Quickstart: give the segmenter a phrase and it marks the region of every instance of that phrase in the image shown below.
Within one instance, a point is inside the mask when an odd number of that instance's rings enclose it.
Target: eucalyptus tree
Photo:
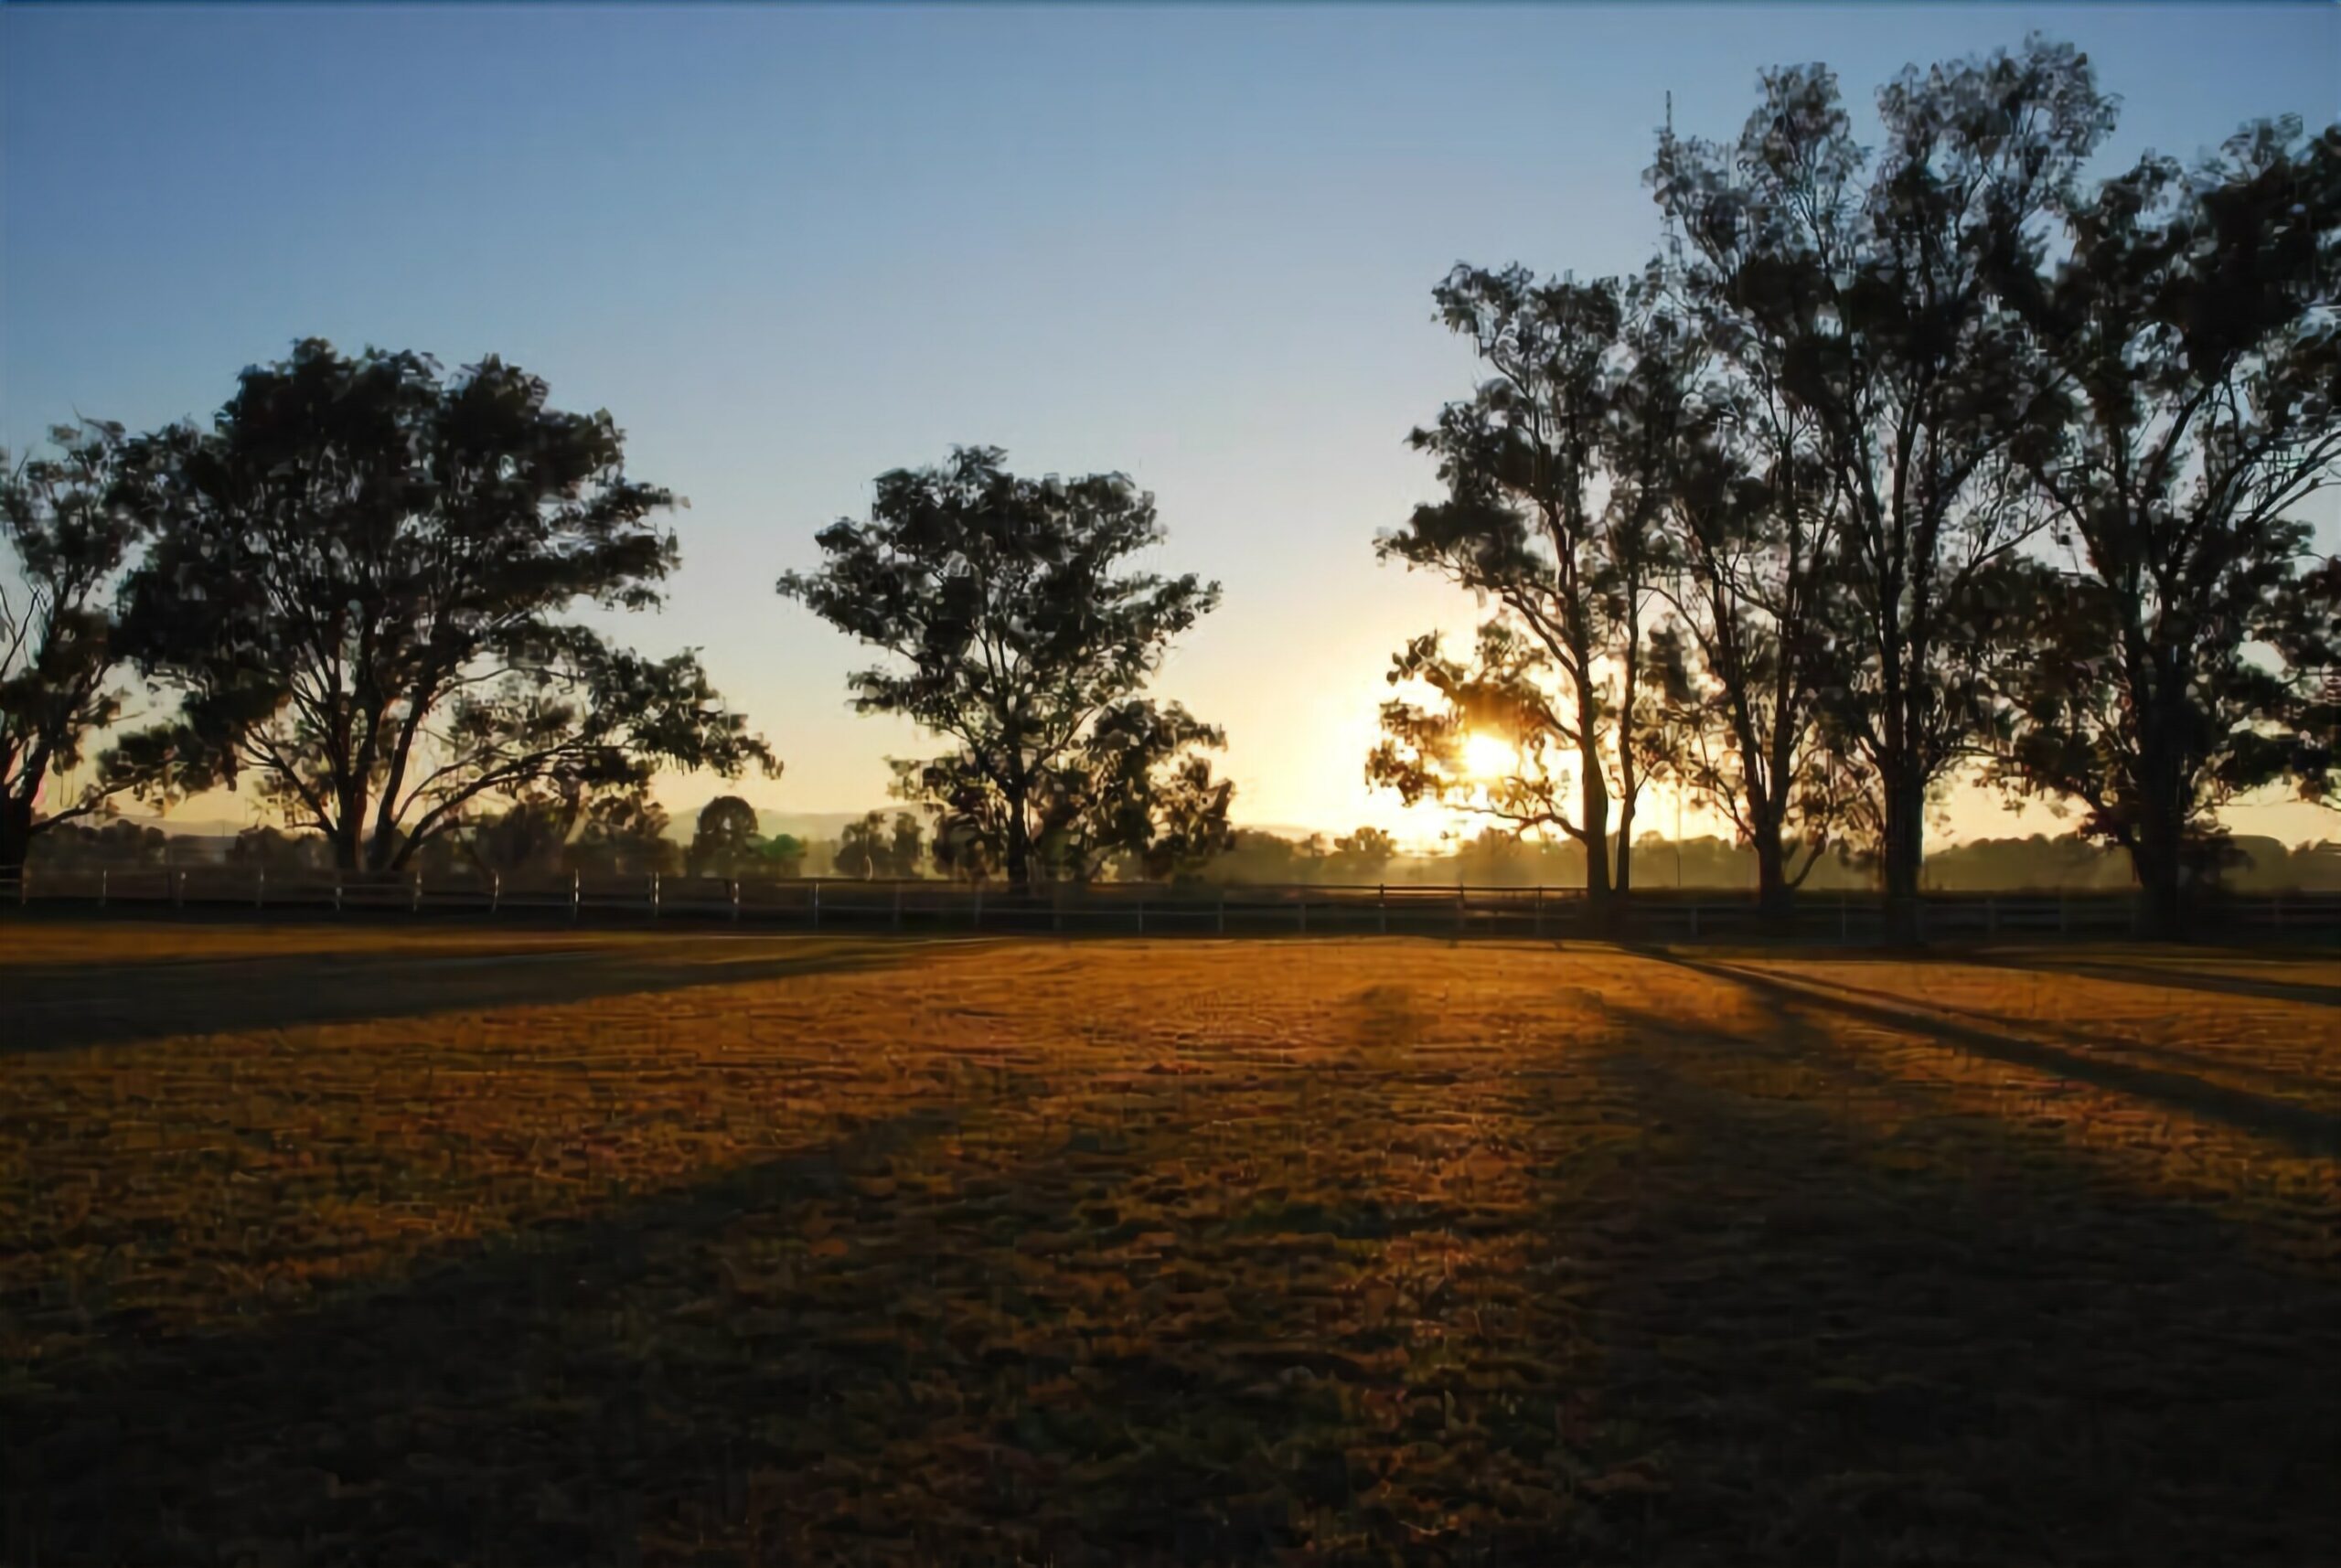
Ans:
[[[1410,441],[1437,458],[1446,498],[1416,507],[1406,525],[1377,541],[1380,555],[1441,576],[1494,609],[1468,654],[1451,655],[1436,634],[1415,638],[1392,660],[1391,684],[1427,686],[1429,701],[1397,696],[1382,707],[1383,739],[1368,757],[1367,776],[1409,803],[1432,799],[1514,834],[1561,834],[1587,848],[1588,904],[1603,921],[1631,887],[1632,822],[1642,788],[1665,754],[1657,686],[1648,678],[1648,629],[1658,577],[1665,432],[1678,411],[1649,373],[1652,337],[1671,329],[1652,316],[1652,293],[1642,283],[1540,281],[1520,266],[1496,272],[1459,265],[1434,293],[1442,322],[1470,341],[1488,378]]]
[[[59,783],[83,760],[87,747],[122,711],[122,693],[115,682],[122,658],[111,597],[135,542],[135,525],[120,498],[122,427],[96,421],[53,428],[51,454],[26,459],[0,475],[0,536],[8,560],[0,566],[0,868],[21,868],[37,833],[103,809],[112,788],[102,775],[68,793]]]
[[[1768,913],[1781,914],[1819,859],[1839,838],[1856,784],[1850,761],[1828,744],[1823,703],[1839,648],[1832,596],[1838,567],[1837,513],[1828,478],[1811,451],[1810,429],[1727,311],[1693,293],[1681,306],[1694,325],[1684,340],[1704,346],[1683,367],[1685,408],[1664,459],[1662,599],[1669,613],[1652,636],[1673,725],[1670,773],[1678,790],[1725,818],[1756,859],[1759,903]]]
[[[675,539],[654,521],[674,498],[625,473],[622,435],[609,415],[551,409],[545,382],[492,357],[449,379],[425,356],[370,350],[353,357],[307,339],[283,363],[250,368],[209,426],[185,422],[128,443],[126,495],[150,544],[123,588],[123,642],[143,669],[180,699],[171,721],[125,737],[112,759],[114,776],[160,798],[248,779],[287,822],[324,833],[342,869],[390,869],[493,806],[552,797],[572,805],[639,794],[659,767],[777,770],[772,752],[719,698],[692,653],[648,659],[565,617],[577,607],[647,609],[679,558]]]
[[[2079,801],[2086,832],[2126,848],[2159,932],[2181,929],[2186,885],[2225,836],[2215,814],[2238,795],[2289,776],[2322,795],[2332,757],[2316,727],[2336,661],[2336,581],[2318,552],[2302,505],[2341,474],[2341,127],[2308,137],[2291,121],[2249,126],[2196,169],[2151,155],[2072,208],[2068,247],[2052,268],[2009,267],[2004,289],[2063,376],[2059,413],[2014,449],[2050,509],[2059,571],[2055,591],[2036,598],[2028,650],[2015,682],[2016,721],[2002,774],[2020,789]]]
[[[939,466],[882,475],[868,520],[841,519],[816,537],[824,559],[818,571],[784,574],[777,591],[893,657],[850,677],[856,709],[903,715],[955,745],[934,761],[897,763],[897,793],[926,805],[935,817],[935,853],[946,871],[972,877],[1000,870],[1020,888],[1051,876],[1083,874],[1094,856],[1149,849],[1141,822],[1127,813],[1110,821],[1072,810],[1109,752],[1127,769],[1135,740],[1143,763],[1123,784],[1167,789],[1158,771],[1182,767],[1207,733],[1178,709],[1157,713],[1139,695],[1174,639],[1218,603],[1219,588],[1190,573],[1170,578],[1128,566],[1164,538],[1153,499],[1118,474],[1032,479],[1010,473],[998,448],[965,447]],[[1160,744],[1170,712],[1189,731]]]
[[[1884,141],[1875,153],[1856,142],[1833,74],[1817,65],[1768,72],[1758,106],[1729,144],[1662,136],[1652,182],[1704,293],[1731,314],[1748,376],[1771,381],[1805,421],[1839,516],[1839,568],[1832,613],[1842,656],[1827,685],[1827,720],[1872,779],[1885,886],[1897,932],[1913,935],[1929,796],[1994,740],[1995,660],[2009,648],[2025,595],[2020,551],[2044,520],[2014,454],[2059,417],[2058,370],[2033,352],[2033,339],[1999,292],[2002,275],[2046,256],[2048,218],[2071,200],[2079,169],[2111,128],[2114,112],[2083,55],[2036,37],[2020,49],[1906,71],[1877,95]]]

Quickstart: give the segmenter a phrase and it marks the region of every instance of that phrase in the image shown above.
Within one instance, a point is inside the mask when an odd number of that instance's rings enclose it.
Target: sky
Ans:
[[[1176,647],[1155,688],[1226,727],[1239,820],[1340,830],[1371,821],[1420,840],[1431,826],[1363,781],[1389,656],[1414,632],[1472,624],[1468,597],[1375,559],[1373,543],[1437,486],[1405,435],[1471,385],[1470,355],[1432,321],[1429,289],[1459,259],[1594,276],[1640,266],[1661,233],[1642,180],[1671,93],[1678,130],[1719,138],[1737,131],[1765,66],[1824,59],[1858,109],[1901,67],[2013,44],[2037,29],[2079,44],[2124,106],[2103,170],[2148,149],[2192,155],[2261,115],[2341,118],[2341,6],[3,6],[0,20],[0,442],[15,452],[76,412],[147,427],[217,410],[243,366],[280,357],[299,336],[427,351],[453,368],[495,352],[547,378],[558,407],[609,409],[626,433],[631,471],[689,499],[666,607],[625,627],[647,653],[691,646],[787,763],[739,791],[764,808],[822,813],[882,804],[888,757],[935,749],[906,724],[850,712],[842,682],[867,653],[773,591],[781,571],[817,564],[816,531],[867,509],[874,475],[977,443],[1002,446],[1020,473],[1124,471],[1156,496],[1168,537],[1147,565],[1219,580],[1224,604]],[[2059,827],[2037,807],[2018,819],[1979,790],[1953,803],[1951,837]],[[2329,813],[2261,804],[2231,816],[2239,831],[2332,837]],[[695,806],[720,786],[691,777],[661,784],[671,805]]]

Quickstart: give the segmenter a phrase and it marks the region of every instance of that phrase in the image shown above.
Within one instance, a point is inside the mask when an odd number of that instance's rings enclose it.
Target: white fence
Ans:
[[[229,866],[120,869],[35,868],[0,880],[0,906],[61,911],[454,918],[549,923],[737,925],[807,930],[1163,934],[1400,934],[1546,938],[1591,935],[1582,889],[1448,886],[1069,884],[1031,892],[948,881],[738,880],[700,877],[550,878],[283,875]],[[1628,933],[1645,941],[1787,939],[1855,944],[1879,942],[1885,932],[1883,901],[1875,894],[1805,893],[1786,916],[1767,915],[1748,893],[1669,889],[1635,891]],[[1920,906],[1921,931],[1929,940],[2129,936],[2142,932],[2142,902],[2130,893],[1928,894]],[[2229,939],[2341,937],[2341,892],[2208,895],[2196,911],[2197,929]]]

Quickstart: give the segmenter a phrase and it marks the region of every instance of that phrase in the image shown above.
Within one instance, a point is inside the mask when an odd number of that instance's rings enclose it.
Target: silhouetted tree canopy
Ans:
[[[818,572],[785,574],[778,590],[896,661],[856,673],[850,681],[857,709],[901,714],[957,743],[952,755],[898,766],[898,791],[926,804],[935,818],[937,862],[955,876],[985,875],[997,869],[1021,886],[1052,875],[1088,875],[1106,855],[1146,856],[1176,824],[1152,808],[1176,805],[1185,785],[1154,772],[1183,768],[1195,747],[1217,744],[1217,734],[1174,708],[1159,711],[1137,698],[1170,641],[1217,603],[1217,584],[1123,569],[1162,539],[1152,499],[1118,475],[1029,480],[1009,473],[998,449],[961,448],[942,466],[882,475],[868,521],[840,520],[817,536],[825,560]]]
[[[1816,427],[1785,392],[1767,346],[1750,337],[1712,272],[1678,264],[1665,272],[1684,327],[1652,369],[1678,388],[1678,416],[1662,431],[1667,442],[1652,464],[1662,536],[1658,593],[1666,613],[1652,633],[1652,660],[1665,699],[1666,772],[1681,795],[1719,813],[1756,855],[1760,902],[1780,913],[1842,827],[1862,780],[1857,763],[1826,745],[1823,702],[1842,650],[1830,596],[1841,566],[1840,510],[1830,474],[1812,452]]]
[[[124,740],[114,771],[159,799],[250,776],[287,821],[324,832],[340,866],[389,869],[493,805],[546,795],[571,803],[639,792],[660,765],[738,773],[753,762],[775,770],[771,752],[719,699],[692,653],[649,660],[561,617],[576,605],[647,609],[678,559],[676,540],[651,521],[672,497],[625,475],[621,434],[607,413],[572,414],[549,408],[544,382],[492,357],[449,379],[426,357],[369,350],[353,359],[311,339],[281,364],[250,369],[208,429],[183,424],[132,443],[134,507],[153,542],[125,587],[124,640],[145,671],[181,696],[176,721]]]
[[[2015,449],[2049,511],[2060,566],[2054,590],[2035,597],[2014,682],[2016,720],[2002,774],[2024,790],[2079,801],[2086,830],[2126,848],[2163,931],[2178,929],[2183,887],[2225,837],[2213,814],[2240,794],[2292,774],[2311,794],[2323,795],[2331,762],[2329,736],[2316,733],[2325,677],[2336,669],[2336,573],[2320,565],[2299,503],[2334,480],[2341,435],[2341,129],[2305,140],[2296,122],[2249,127],[2197,170],[2153,155],[2102,186],[2069,215],[2070,251],[2044,272],[2011,266],[2004,288],[2058,373],[2056,415]]]
[[[1885,141],[1875,153],[1857,143],[1831,72],[1812,66],[1767,73],[1761,101],[1734,144],[1663,137],[1652,179],[1659,200],[1684,245],[1698,294],[1732,318],[1729,339],[1743,375],[1775,387],[1806,422],[1809,457],[1827,475],[1836,507],[1841,568],[1829,613],[1844,656],[1824,688],[1842,747],[1875,775],[1874,826],[1897,928],[1912,930],[1928,796],[1956,765],[1984,753],[1994,733],[1994,676],[2015,635],[2008,622],[2029,592],[2017,550],[2043,522],[2015,456],[2056,421],[2055,378],[1996,286],[2011,266],[2036,266],[2046,251],[2043,218],[2070,201],[2079,166],[2111,126],[2113,112],[2085,58],[2068,47],[2034,39],[2022,49],[1906,71],[1877,95]]]
[[[110,789],[100,780],[61,798],[59,778],[80,763],[90,738],[113,721],[121,710],[121,694],[112,683],[120,656],[110,597],[136,537],[135,523],[119,498],[119,475],[123,439],[120,426],[86,421],[52,430],[53,453],[8,466],[0,455],[0,522],[10,560],[0,565],[0,867],[22,866],[36,832],[102,808]]]
[[[1431,704],[1395,698],[1381,710],[1384,740],[1368,758],[1368,776],[1412,803],[1427,799],[1488,817],[1510,832],[1559,833],[1593,849],[1587,895],[1598,912],[1630,887],[1630,827],[1641,789],[1663,751],[1657,688],[1646,679],[1646,617],[1658,573],[1664,453],[1680,414],[1681,387],[1655,371],[1675,329],[1657,313],[1648,283],[1539,282],[1521,267],[1498,272],[1459,266],[1435,292],[1443,323],[1470,341],[1490,376],[1469,400],[1447,405],[1435,426],[1413,432],[1412,444],[1436,456],[1447,499],[1417,507],[1405,528],[1378,540],[1380,554],[1438,574],[1497,607],[1468,658],[1450,657],[1436,635],[1416,638],[1394,659],[1390,682],[1429,685]],[[1469,754],[1474,734],[1509,744],[1517,758],[1501,776],[1485,776]]]

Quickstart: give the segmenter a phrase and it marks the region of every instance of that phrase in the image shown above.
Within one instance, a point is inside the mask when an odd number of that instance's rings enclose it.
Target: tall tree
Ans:
[[[998,861],[1011,882],[1027,887],[1051,869],[1037,850],[1049,802],[1072,789],[1066,775],[1101,743],[1097,730],[1134,701],[1172,640],[1218,603],[1217,584],[1123,569],[1163,537],[1152,499],[1119,475],[1032,479],[1010,474],[999,449],[960,448],[941,466],[882,475],[868,521],[842,519],[817,536],[825,559],[818,572],[783,575],[777,590],[898,661],[856,673],[849,682],[858,711],[899,713],[956,743],[955,754],[903,770],[901,782],[938,813],[938,852],[963,871],[992,852],[980,847],[986,833],[996,835]]]
[[[1832,722],[1875,779],[1880,852],[1892,923],[1899,935],[1913,936],[1929,798],[1955,766],[1979,754],[1992,726],[1990,656],[2004,645],[2020,593],[2011,564],[2038,520],[2013,474],[2011,449],[2054,414],[2053,372],[2038,365],[1994,284],[2012,261],[2037,261],[2044,249],[2041,218],[2068,198],[2079,166],[2110,129],[2114,112],[2083,55],[2036,38],[2022,49],[1906,72],[1877,95],[1885,143],[1875,156],[1855,142],[1833,75],[1821,66],[1778,70],[1763,78],[1763,101],[1732,145],[1662,137],[1652,185],[1699,271],[1701,289],[1737,315],[1749,375],[1772,379],[1813,427],[1813,452],[1828,473],[1842,521],[1842,667],[1829,684]]]
[[[52,430],[53,455],[26,460],[0,476],[0,521],[10,560],[0,572],[0,868],[22,867],[37,832],[103,808],[111,788],[100,778],[64,798],[57,782],[81,761],[88,740],[118,718],[121,695],[112,683],[121,658],[110,597],[135,539],[135,526],[118,496],[123,433],[120,426],[87,421]]]
[[[1826,473],[1812,458],[1807,424],[1758,358],[1749,374],[1736,320],[1694,292],[1684,308],[1716,369],[1685,370],[1702,379],[1662,459],[1666,564],[1659,590],[1671,613],[1653,636],[1655,660],[1673,719],[1668,768],[1684,795],[1719,813],[1755,855],[1760,907],[1780,915],[1837,832],[1855,783],[1846,761],[1824,743],[1823,700],[1836,654],[1829,596],[1837,566],[1833,498]]]
[[[1513,833],[1558,831],[1587,848],[1587,899],[1598,920],[1630,890],[1632,816],[1656,754],[1657,690],[1647,678],[1647,621],[1658,573],[1657,490],[1647,464],[1658,423],[1671,417],[1639,382],[1652,296],[1641,283],[1538,282],[1523,269],[1457,268],[1435,293],[1442,321],[1470,340],[1491,374],[1470,399],[1447,405],[1436,426],[1413,432],[1412,444],[1437,456],[1447,499],[1416,507],[1406,526],[1377,541],[1380,554],[1438,574],[1497,607],[1469,659],[1448,657],[1437,636],[1417,637],[1393,660],[1392,684],[1427,683],[1435,702],[1395,699],[1383,707],[1384,740],[1368,758],[1368,776],[1413,802],[1428,797],[1484,816]],[[1500,741],[1518,761],[1491,778],[1471,756],[1474,735]]]
[[[2018,721],[2003,773],[2022,789],[2079,800],[2085,831],[2126,848],[2159,933],[2181,930],[2186,882],[2224,837],[2214,814],[2237,795],[2293,774],[2321,794],[2330,754],[2304,734],[2335,660],[2335,574],[2319,570],[2302,502],[2336,480],[2341,445],[2341,127],[2306,140],[2297,121],[2249,126],[2197,171],[2149,155],[2072,210],[2069,250],[2046,275],[2012,268],[2006,290],[2063,373],[2064,418],[2015,449],[2052,511],[2061,571],[2055,591],[2036,598],[2033,644],[2015,681]]]
[[[124,741],[117,771],[160,797],[251,776],[287,821],[325,833],[341,868],[388,869],[494,805],[548,792],[573,802],[640,791],[662,764],[737,774],[752,763],[776,769],[769,749],[717,697],[692,653],[647,660],[561,617],[575,605],[646,609],[679,558],[675,539],[651,521],[672,497],[625,473],[621,434],[607,413],[573,414],[549,408],[544,382],[491,357],[450,380],[426,357],[369,350],[353,359],[311,339],[280,365],[251,368],[208,429],[183,424],[132,443],[134,505],[153,543],[125,587],[124,638],[144,669],[182,696],[176,721]]]

